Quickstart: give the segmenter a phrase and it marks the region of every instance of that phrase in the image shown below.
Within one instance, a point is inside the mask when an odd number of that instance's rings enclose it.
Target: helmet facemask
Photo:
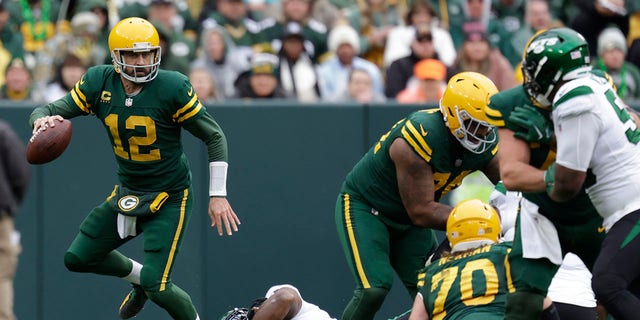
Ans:
[[[153,46],[147,42],[141,42],[139,43],[134,43],[132,49],[118,48],[114,48],[111,54],[114,66],[115,66],[116,72],[120,73],[125,79],[135,83],[143,83],[151,81],[157,76],[161,59],[161,46]],[[151,52],[151,64],[143,65],[135,65],[126,63],[122,52],[132,52],[136,53],[147,52]],[[149,69],[149,72],[144,76],[137,76],[138,71],[145,69]],[[125,68],[129,68],[132,72],[133,75],[127,73]]]
[[[473,118],[465,109],[458,108],[458,106],[454,106],[454,111],[456,115],[455,120],[458,120],[459,126],[453,130],[453,134],[463,147],[472,152],[477,154],[481,154],[491,147],[497,138],[495,127],[484,121]],[[445,114],[445,120],[450,127],[453,123],[447,119]]]
[[[532,101],[532,102],[545,108],[550,107],[552,103],[549,99],[551,93],[560,79],[562,72],[561,68],[556,70],[555,74],[543,75],[539,74],[542,68],[549,58],[544,56],[539,62],[533,61],[523,61],[522,66],[522,71],[524,78],[523,87]],[[535,81],[542,78],[549,82],[544,89],[542,82]]]

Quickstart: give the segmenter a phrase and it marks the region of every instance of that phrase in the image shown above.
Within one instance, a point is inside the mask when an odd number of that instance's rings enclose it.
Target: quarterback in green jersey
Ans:
[[[488,124],[484,111],[491,95],[497,92],[495,85],[486,77],[478,73],[465,72],[452,76],[442,98],[440,108],[417,111],[396,123],[363,157],[346,177],[336,203],[335,218],[339,236],[345,255],[356,282],[356,288],[353,296],[343,312],[342,319],[372,319],[382,304],[392,285],[395,270],[412,297],[416,294],[417,273],[437,245],[433,229],[444,230],[451,207],[438,201],[450,191],[460,185],[463,178],[472,172],[480,170],[495,184],[499,179],[497,156],[497,140],[495,128]]]
[[[500,219],[498,213],[492,206],[478,199],[464,200],[454,208],[448,218],[446,232],[451,248],[451,252],[430,263],[418,274],[418,284],[419,292],[415,299],[409,320],[473,320],[477,319],[490,320],[503,320],[505,303],[507,293],[515,291],[509,273],[510,267],[507,255],[510,250],[510,242],[497,243],[501,233]]]
[[[93,115],[102,122],[113,150],[118,167],[119,183],[103,203],[92,209],[80,226],[80,231],[65,254],[64,263],[71,272],[86,272],[120,277],[132,283],[133,289],[120,306],[119,315],[124,319],[135,317],[148,298],[167,311],[173,319],[193,320],[199,317],[189,295],[171,281],[171,271],[181,247],[191,214],[193,195],[190,167],[181,145],[181,128],[185,129],[206,143],[210,165],[209,205],[208,213],[219,234],[223,235],[223,227],[230,236],[240,222],[226,198],[227,154],[227,142],[222,130],[200,102],[187,78],[183,74],[158,69],[161,59],[158,31],[147,20],[135,17],[122,20],[110,31],[109,44],[114,65],[95,66],[89,69],[67,95],[56,101],[34,110],[29,119],[34,131],[45,130],[63,119],[84,115]],[[144,232],[144,265],[124,256],[115,249]]]
[[[508,295],[505,319],[512,320],[539,319],[543,308],[543,301],[553,277],[562,262],[562,258],[568,251],[578,255],[587,267],[591,270],[598,255],[601,243],[605,236],[602,219],[591,202],[583,187],[575,198],[567,202],[556,202],[546,194],[545,171],[555,160],[555,146],[551,124],[542,114],[551,112],[532,105],[532,101],[527,94],[523,84],[501,92],[491,97],[491,102],[486,110],[490,123],[498,127],[500,151],[499,155],[501,176],[506,189],[524,192],[512,250],[508,256],[512,267],[512,277],[516,291]],[[597,73],[601,77],[605,77],[605,73]],[[536,142],[528,142],[534,138],[538,138]]]

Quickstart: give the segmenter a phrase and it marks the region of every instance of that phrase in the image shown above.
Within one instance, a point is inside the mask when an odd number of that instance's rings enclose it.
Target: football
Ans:
[[[30,164],[42,164],[50,162],[60,156],[66,148],[71,140],[72,130],[71,122],[65,118],[62,122],[56,120],[54,127],[49,127],[45,130],[39,130],[31,137],[27,146],[27,159]]]

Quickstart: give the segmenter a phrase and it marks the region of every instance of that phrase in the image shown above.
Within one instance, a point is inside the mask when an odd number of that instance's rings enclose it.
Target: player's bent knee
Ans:
[[[89,270],[88,264],[86,263],[75,254],[71,252],[66,252],[64,258],[64,262],[65,266],[69,271],[76,272],[88,272]]]
[[[617,295],[623,293],[626,289],[628,284],[624,279],[616,275],[610,274],[601,274],[599,275],[594,275],[592,279],[592,288],[594,291],[596,299],[606,304],[607,302],[612,301],[616,299]]]

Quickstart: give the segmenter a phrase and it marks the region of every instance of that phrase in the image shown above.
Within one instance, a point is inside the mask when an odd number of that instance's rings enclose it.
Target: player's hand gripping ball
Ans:
[[[27,159],[30,164],[42,164],[47,163],[55,159],[61,155],[67,147],[71,139],[72,131],[71,121],[64,119],[61,121],[55,120],[55,126],[51,127],[45,122],[46,130],[41,128],[32,135],[27,146]]]

